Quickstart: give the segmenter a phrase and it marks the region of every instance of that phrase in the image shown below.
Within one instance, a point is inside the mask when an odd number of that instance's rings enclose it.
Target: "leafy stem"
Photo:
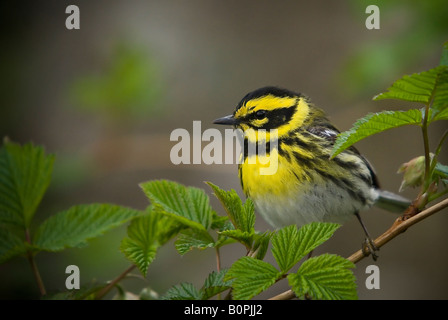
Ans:
[[[36,263],[35,261],[33,252],[29,249],[28,249],[26,253],[27,259],[29,262],[38,287],[40,292],[41,297],[45,296],[46,294],[46,290],[42,279]],[[29,229],[25,229],[25,237],[27,242],[31,245],[31,239]]]
[[[428,198],[428,203],[447,194],[448,194],[448,188],[444,190],[437,193],[431,194]]]
[[[423,187],[422,194],[424,194],[428,189],[431,181],[430,164],[431,161],[430,156],[430,148],[429,144],[428,127],[428,120],[430,103],[429,103],[425,105],[425,110],[424,115],[422,121],[422,126],[421,126],[423,138],[424,145],[425,165],[424,185]]]
[[[436,150],[435,156],[437,157],[441,150],[443,144],[445,140],[448,136],[448,129],[447,129],[442,136],[439,142],[438,146]],[[432,161],[434,162],[434,166],[435,168],[436,161]]]
[[[443,144],[448,136],[448,128],[441,137],[434,155],[432,158],[430,168],[430,172],[433,173],[435,169],[438,162],[438,156],[442,148]]]

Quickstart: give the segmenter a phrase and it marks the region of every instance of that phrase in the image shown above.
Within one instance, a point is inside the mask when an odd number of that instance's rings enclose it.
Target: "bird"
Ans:
[[[343,224],[356,215],[366,235],[364,253],[371,253],[374,260],[378,257],[376,247],[359,213],[375,205],[392,212],[403,212],[410,204],[409,200],[397,194],[381,189],[376,173],[367,159],[353,145],[332,158],[332,149],[340,131],[332,124],[324,111],[312,103],[310,98],[301,93],[274,86],[267,86],[255,90],[245,95],[237,105],[233,114],[213,120],[213,124],[230,125],[241,131],[244,136],[244,146],[238,166],[238,175],[244,194],[254,202],[255,210],[275,229],[295,224],[299,227],[312,222],[327,222]],[[275,173],[264,175],[260,169],[266,169],[267,158],[276,160]]]

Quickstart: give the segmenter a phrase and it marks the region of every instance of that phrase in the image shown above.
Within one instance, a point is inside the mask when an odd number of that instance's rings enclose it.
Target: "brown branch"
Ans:
[[[100,300],[119,282],[131,271],[137,266],[133,264],[121,274],[116,278],[110,282],[107,286],[100,290],[95,297],[96,300]]]
[[[393,225],[385,232],[377,238],[374,242],[377,247],[381,247],[413,225],[421,221],[435,213],[447,207],[448,207],[448,199],[444,199],[444,200],[440,202],[405,220],[401,217],[397,218]],[[348,259],[354,263],[358,262],[368,255],[366,255],[360,250],[352,254]]]
[[[391,227],[374,241],[375,245],[379,248],[383,246],[390,241],[405,231],[413,225],[421,221],[435,213],[440,211],[448,206],[448,198],[434,205],[407,219],[404,219],[403,216],[397,218]],[[292,290],[288,290],[269,299],[270,300],[287,300],[297,298]],[[346,259],[352,262],[356,263],[360,261],[364,258],[368,256],[369,254],[366,255],[362,249],[356,252]]]

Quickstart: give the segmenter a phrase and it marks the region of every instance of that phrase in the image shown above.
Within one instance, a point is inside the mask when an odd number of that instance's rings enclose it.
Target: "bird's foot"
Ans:
[[[362,251],[364,255],[365,256],[369,256],[367,255],[371,254],[374,261],[376,261],[378,257],[379,257],[377,253],[379,250],[379,248],[375,245],[374,241],[370,238],[366,238],[362,246]]]

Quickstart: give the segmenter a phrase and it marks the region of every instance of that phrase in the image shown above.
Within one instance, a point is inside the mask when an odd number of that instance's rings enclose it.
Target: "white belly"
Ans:
[[[306,192],[292,192],[287,196],[282,195],[280,199],[276,196],[267,194],[254,200],[256,210],[269,224],[275,228],[279,228],[294,224],[298,226],[313,222],[331,222],[340,224],[344,223],[353,217],[355,213],[367,208],[371,206],[378,196],[377,192],[374,188],[365,189],[363,193],[365,194],[368,201],[367,205],[353,199],[347,191],[330,183],[324,188],[315,186],[311,186]]]

